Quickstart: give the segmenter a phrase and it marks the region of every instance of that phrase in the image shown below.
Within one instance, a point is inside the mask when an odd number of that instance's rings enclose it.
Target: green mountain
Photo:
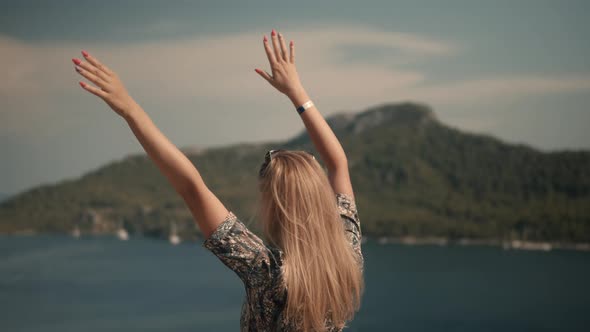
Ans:
[[[354,190],[365,236],[441,236],[451,238],[503,239],[513,237],[540,240],[576,242],[590,242],[590,151],[565,151],[545,153],[524,145],[507,144],[493,137],[464,132],[442,124],[428,106],[413,103],[379,105],[355,114],[337,114],[327,119],[347,153]],[[184,237],[197,237],[198,230],[183,202],[145,154],[129,156],[89,172],[79,178],[34,188],[13,196],[0,204],[0,232],[68,232],[77,224],[81,231],[98,233],[111,232],[122,225],[129,231],[157,237],[167,235],[170,222],[174,221]],[[271,148],[300,149],[316,152],[307,134],[304,132],[286,141],[257,144],[237,144],[220,148],[183,150],[198,168],[208,185],[233,212],[258,232],[252,217],[255,210],[257,172],[266,151]]]

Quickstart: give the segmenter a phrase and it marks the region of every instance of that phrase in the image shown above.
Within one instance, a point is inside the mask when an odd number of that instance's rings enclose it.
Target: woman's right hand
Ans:
[[[271,33],[273,48],[272,50],[266,35],[264,35],[263,44],[271,67],[272,75],[269,75],[266,71],[256,68],[255,71],[279,91],[290,98],[302,92],[303,88],[296,70],[295,61],[295,50],[293,41],[290,41],[290,52],[288,53],[283,35],[277,32],[273,29]]]
[[[88,62],[84,62],[74,57],[72,60],[76,66],[75,69],[78,73],[96,85],[96,87],[81,81],[80,82],[81,87],[99,97],[120,116],[127,119],[134,112],[138,110],[138,105],[135,101],[129,94],[126,88],[116,72],[115,72],[102,63],[95,57],[85,51],[81,52]]]

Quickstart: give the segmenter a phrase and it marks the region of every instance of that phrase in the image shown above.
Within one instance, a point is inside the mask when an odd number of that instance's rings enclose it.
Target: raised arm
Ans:
[[[155,125],[147,114],[142,108],[129,94],[117,74],[94,57],[83,51],[87,63],[75,58],[71,60],[76,64],[76,71],[96,85],[96,87],[83,82],[79,82],[83,88],[102,99],[119,115],[126,120],[129,126],[150,158],[157,166],[184,201],[193,215],[203,234],[207,238],[225,218],[229,212],[214,194],[208,189],[198,171],[192,163],[177,147],[173,145]]]
[[[303,111],[300,116],[315,147],[318,151],[328,170],[328,177],[335,193],[344,193],[354,198],[352,186],[350,180],[347,157],[338,139],[315,105]],[[267,39],[264,35],[263,42],[273,75],[259,69],[254,70],[279,91],[287,96],[296,108],[310,99],[299,79],[295,64],[295,49],[294,42],[290,40],[290,52],[288,53],[283,35],[273,29],[271,34],[272,50]]]

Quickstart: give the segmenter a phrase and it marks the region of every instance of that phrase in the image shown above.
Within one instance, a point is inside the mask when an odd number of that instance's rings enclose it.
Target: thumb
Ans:
[[[266,80],[270,83],[270,82],[272,79],[270,75],[267,72],[257,68],[256,67],[255,71]]]

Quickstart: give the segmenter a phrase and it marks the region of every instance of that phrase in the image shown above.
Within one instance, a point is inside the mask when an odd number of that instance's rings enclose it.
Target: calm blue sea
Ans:
[[[0,236],[0,331],[7,331],[238,331],[240,308],[245,293],[241,281],[214,256],[195,242],[173,246],[164,241],[133,237],[127,242],[108,237],[74,239],[67,236]],[[534,252],[508,251],[492,247],[455,247],[382,245],[370,241],[363,245],[366,268],[366,290],[361,311],[346,331],[547,331],[590,331],[590,253],[569,251]]]

